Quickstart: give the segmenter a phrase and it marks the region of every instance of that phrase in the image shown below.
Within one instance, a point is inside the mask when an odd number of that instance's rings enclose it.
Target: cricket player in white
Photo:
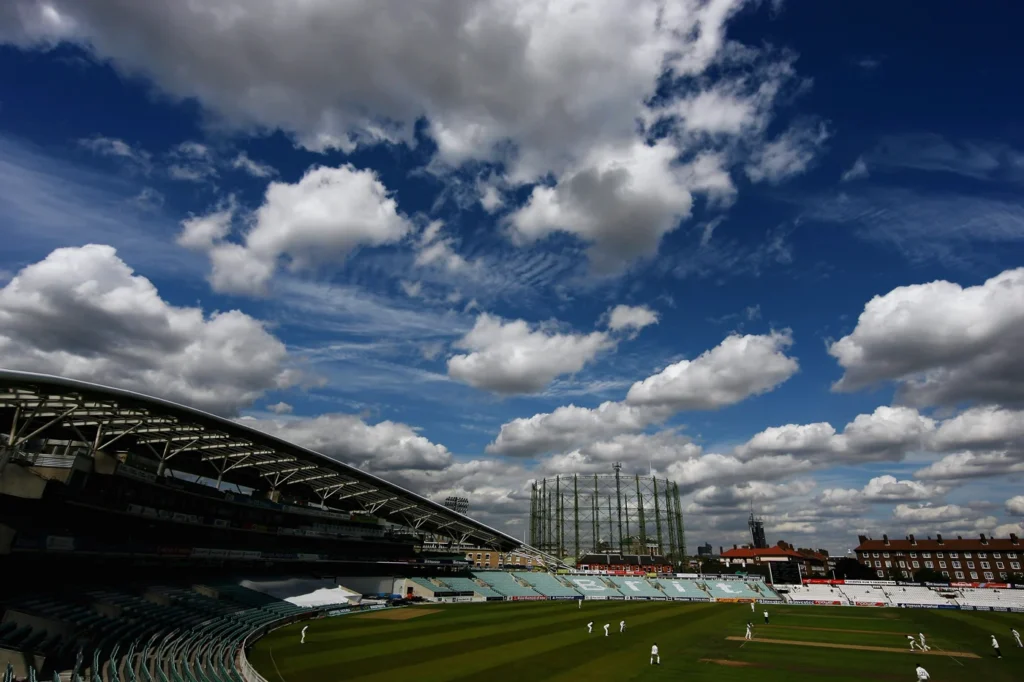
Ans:
[[[928,672],[919,664],[918,664],[916,668],[916,673],[918,682],[922,682],[930,680],[930,676]]]
[[[996,641],[994,634],[991,639],[991,645],[994,650],[996,657],[1002,659],[1001,652],[997,639]]]
[[[592,629],[593,623],[592,621],[587,623],[588,634],[592,633]]]
[[[769,624],[769,614],[767,610],[765,610],[763,614],[764,618],[765,624]]]
[[[578,609],[581,609],[583,601],[582,597],[576,601],[578,601]]]
[[[1019,648],[1024,647],[1024,644],[1022,644],[1021,637],[1019,633],[1016,629],[1011,629],[1011,632],[1016,641],[1016,643]]]
[[[604,632],[606,637],[609,636],[609,632],[610,624],[606,624],[602,627],[604,628]]]
[[[756,611],[756,601],[750,603],[752,613],[755,613]]]
[[[656,643],[652,645],[651,653],[650,664],[656,664],[660,665],[660,657],[658,647]]]
[[[625,621],[623,620],[621,621],[620,622],[620,634],[624,632],[625,626]]]
[[[927,646],[926,641],[925,635],[923,633],[919,633],[920,648],[925,651],[927,651],[931,648]]]
[[[752,638],[752,624],[748,622],[746,626],[746,630],[745,639],[747,640],[751,640]]]
[[[302,628],[301,633],[301,637],[300,644],[304,643],[307,630],[308,630],[308,625]]]
[[[914,635],[908,635],[907,638],[909,642],[910,646],[910,650],[914,650],[916,648],[920,648],[917,643],[917,642],[913,636]]]

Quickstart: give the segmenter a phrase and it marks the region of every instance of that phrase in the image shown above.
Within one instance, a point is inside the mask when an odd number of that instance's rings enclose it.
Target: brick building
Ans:
[[[1022,572],[1021,563],[1024,558],[1024,548],[1015,534],[1011,534],[1008,539],[987,538],[984,533],[978,538],[968,538],[944,539],[940,533],[934,538],[918,539],[912,534],[903,539],[889,539],[888,535],[883,535],[881,540],[874,540],[866,536],[859,536],[859,544],[855,550],[858,561],[872,569],[879,578],[891,576],[896,569],[910,576],[922,569],[934,570],[950,580],[975,581],[1005,580],[1008,575]]]
[[[798,549],[785,542],[779,542],[776,546],[765,548],[739,547],[722,551],[721,560],[727,567],[740,568],[785,563],[799,565],[802,576],[825,576],[828,564],[828,552],[805,549]]]

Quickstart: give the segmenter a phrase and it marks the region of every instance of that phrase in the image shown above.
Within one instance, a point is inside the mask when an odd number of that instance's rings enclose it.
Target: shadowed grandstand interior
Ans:
[[[404,578],[460,572],[468,582],[467,560],[446,548],[471,544],[504,553],[521,547],[521,542],[452,510],[357,469],[218,417],[136,394],[52,377],[0,371],[0,538],[0,573],[18,578],[0,583],[0,670],[10,664],[12,679],[52,679],[55,674],[91,680],[241,680],[236,661],[245,637],[272,623],[317,615],[327,610],[371,608],[403,600]],[[448,591],[463,593],[467,585],[459,582]],[[423,550],[427,538],[435,551]]]

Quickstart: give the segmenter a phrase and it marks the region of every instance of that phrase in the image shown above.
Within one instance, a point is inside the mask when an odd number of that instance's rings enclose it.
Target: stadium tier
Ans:
[[[798,603],[813,603],[817,602],[825,604],[850,605],[850,600],[838,588],[830,585],[814,584],[798,585],[787,586],[786,601]]]
[[[452,591],[459,592],[472,592],[482,597],[490,599],[499,598],[503,596],[491,588],[472,579],[463,577],[446,577],[434,579],[449,587]]]
[[[624,596],[606,576],[591,575],[585,576],[572,575],[567,577],[568,582],[581,594],[588,599],[598,599],[621,598]]]
[[[682,579],[658,579],[654,582],[669,598],[710,601],[710,594],[694,581]]]
[[[613,576],[608,579],[617,587],[619,592],[625,596],[632,598],[645,598],[666,599],[665,593],[656,588],[648,581],[642,578],[629,578]]]
[[[521,583],[513,575],[503,572],[497,571],[495,572],[483,572],[473,573],[474,578],[483,582],[488,585],[495,591],[504,596],[515,598],[543,598],[542,595],[530,587]]]
[[[1024,610],[1024,590],[1015,590],[980,588],[961,588],[955,602],[962,606],[984,608],[1010,608]]]
[[[717,600],[742,599],[750,599],[754,600],[759,599],[761,595],[743,582],[736,580],[705,580],[704,583],[709,594]]]
[[[844,584],[839,588],[854,605],[879,605],[890,606],[892,603],[881,585],[872,585]]]
[[[571,598],[575,599],[581,597],[580,592],[562,583],[555,577],[547,573],[541,572],[513,572],[512,575],[516,577],[520,582],[528,584],[537,592],[545,596],[553,598]]]
[[[896,605],[948,606],[954,602],[950,599],[927,587],[917,586],[885,586],[882,590],[888,598],[889,602]]]

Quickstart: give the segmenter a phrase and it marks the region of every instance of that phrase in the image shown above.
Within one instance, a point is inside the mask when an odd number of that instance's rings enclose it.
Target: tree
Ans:
[[[915,573],[913,579],[918,582],[937,583],[944,583],[948,584],[949,580],[939,572],[932,569],[922,568]]]
[[[867,580],[873,580],[878,578],[873,570],[855,559],[846,557],[839,560],[836,564],[834,571],[836,579]]]

